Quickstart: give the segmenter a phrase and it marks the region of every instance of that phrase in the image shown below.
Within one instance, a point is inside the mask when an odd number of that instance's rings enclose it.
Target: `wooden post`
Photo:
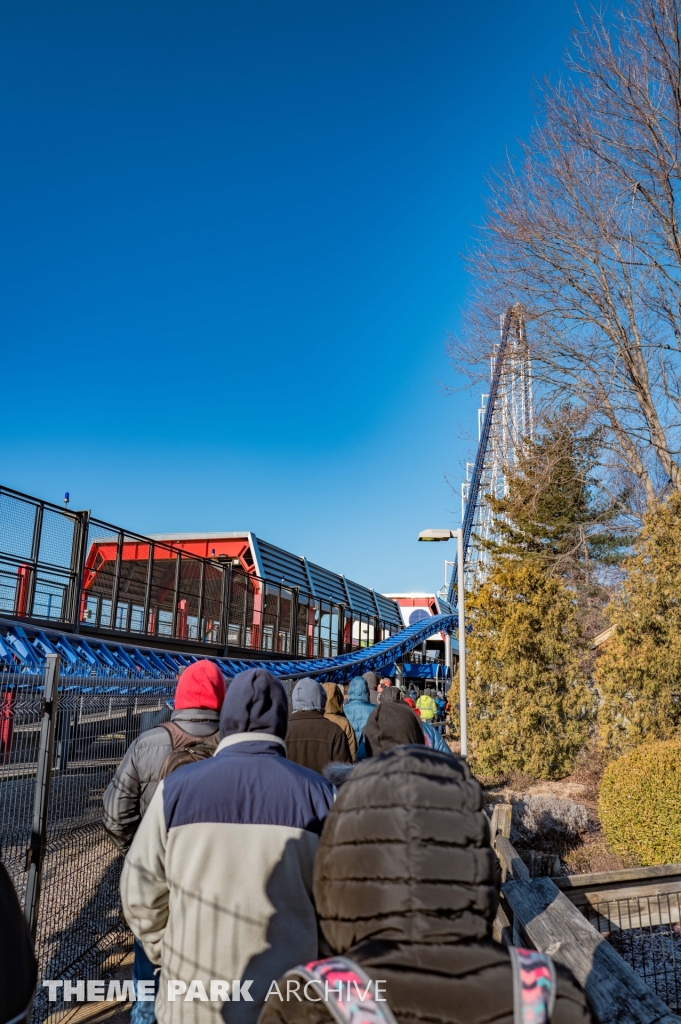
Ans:
[[[501,803],[494,805],[490,827],[492,846],[499,856],[497,849],[497,838],[510,838],[512,815],[512,805]],[[507,907],[500,903],[493,925],[493,938],[507,946],[513,944],[513,927],[506,912]],[[499,857],[502,871],[502,881],[506,880],[506,869],[503,861]]]
[[[594,1012],[600,1024],[668,1024],[681,1021],[622,959],[613,948],[589,923],[548,877],[533,880],[509,881],[503,887],[504,894],[513,910],[514,918],[535,947],[570,969],[584,989]]]
[[[499,836],[510,839],[511,826],[512,820],[512,805],[501,803],[494,806],[492,816],[490,828],[492,845],[499,857],[496,841]],[[505,882],[507,876],[504,861],[500,858],[502,873],[502,882]]]
[[[491,821],[491,833],[493,846],[497,835],[501,835],[510,840],[512,816],[512,805],[505,803],[499,803],[494,805]]]

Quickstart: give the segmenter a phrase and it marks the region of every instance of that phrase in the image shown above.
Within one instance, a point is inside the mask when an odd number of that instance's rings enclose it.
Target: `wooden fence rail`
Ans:
[[[580,911],[549,877],[530,878],[530,872],[510,841],[511,805],[496,805],[492,821],[493,843],[502,867],[502,903],[495,927],[495,936],[507,940],[511,935],[513,944],[529,943],[539,951],[548,953],[556,962],[569,968],[584,989],[597,1020],[602,1024],[680,1024],[681,1020],[643,981],[628,965],[608,942],[589,923]]]

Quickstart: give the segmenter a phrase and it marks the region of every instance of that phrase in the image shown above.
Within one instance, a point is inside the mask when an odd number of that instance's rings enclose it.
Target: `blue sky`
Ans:
[[[575,16],[572,0],[466,3],[455,0],[201,0],[44,2],[5,0],[0,9],[0,300],[2,312],[1,483],[58,502],[68,489],[74,507],[139,532],[245,529],[381,591],[437,589],[447,546],[416,544],[420,528],[459,524],[460,500],[445,480],[458,484],[476,423],[477,393],[444,397],[440,382],[456,383],[444,349],[448,332],[456,332],[467,286],[460,255],[482,214],[485,175],[531,127],[533,79],[558,70]]]

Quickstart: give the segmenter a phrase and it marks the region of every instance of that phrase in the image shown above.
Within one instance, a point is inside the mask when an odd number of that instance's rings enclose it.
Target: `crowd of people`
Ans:
[[[125,858],[121,879],[122,912],[134,936],[134,981],[150,983],[157,998],[132,1002],[131,1024],[250,1024],[380,1024],[524,1022],[517,955],[491,938],[501,882],[481,789],[466,763],[453,755],[435,724],[444,711],[435,692],[409,693],[370,672],[343,687],[306,678],[297,681],[290,694],[272,673],[255,667],[226,682],[214,662],[195,661],[179,677],[171,720],[141,734],[130,746],[104,796],[104,827]],[[569,972],[543,959],[532,998],[544,999],[544,1016],[533,1009],[535,1023],[578,1024],[592,1020],[584,995]],[[331,996],[319,979],[334,977]],[[358,993],[351,1000],[349,979],[353,979]]]
[[[343,687],[306,678],[297,681],[289,697],[281,682],[264,669],[247,670],[225,684],[213,662],[190,665],[179,678],[172,721],[140,735],[127,753],[104,798],[106,828],[126,857],[120,886],[124,913],[135,938],[135,978],[156,978],[158,999],[133,1004],[132,1024],[209,1024],[219,1011],[226,1024],[324,1024],[339,1016],[305,984],[305,971],[322,958],[343,956],[366,978],[384,984],[388,1011],[396,1020],[509,1021],[514,1019],[513,971],[508,951],[490,938],[499,892],[499,876],[480,788],[466,764],[453,755],[434,723],[443,713],[433,692],[410,695],[370,671]],[[553,1020],[558,1024],[590,1020],[583,993],[566,971],[557,970]],[[301,999],[287,997],[298,968],[303,971]],[[187,730],[185,748],[172,745],[172,726]],[[168,771],[172,757],[186,762]]]

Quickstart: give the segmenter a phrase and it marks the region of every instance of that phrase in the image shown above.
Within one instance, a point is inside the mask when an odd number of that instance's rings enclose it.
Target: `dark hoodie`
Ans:
[[[357,751],[357,743],[353,727],[344,714],[344,701],[342,688],[337,683],[324,683],[322,685],[327,697],[324,713],[324,717],[335,724],[345,733],[351,758],[354,762]]]
[[[245,671],[235,676],[228,688],[220,716],[220,739],[238,733],[267,733],[283,739],[286,735],[288,719],[288,698],[283,686],[271,673],[263,669],[255,669]]]
[[[167,979],[200,980],[209,992],[211,979],[252,979],[251,1002],[226,1002],[222,1012],[227,1024],[254,1024],[271,980],[303,958],[314,958],[318,950],[318,935],[311,893],[312,867],[322,823],[335,797],[332,787],[323,777],[288,760],[283,736],[286,731],[288,699],[281,683],[265,669],[252,669],[237,675],[228,687],[220,722],[222,739],[213,757],[178,769],[161,782],[127,856],[120,884],[125,918],[152,962],[162,967],[156,1015],[159,1024],[216,1024],[215,1003],[194,1002],[189,1017],[186,1003],[166,1001]]]
[[[513,1024],[513,978],[508,950],[490,938],[498,901],[499,869],[490,842],[488,818],[483,811],[482,791],[465,764],[433,750],[402,746],[356,767],[327,818],[315,863],[314,894],[321,931],[333,954],[346,956],[360,964],[373,980],[384,981],[387,1001],[399,1024]],[[262,1012],[258,1024],[330,1024],[332,1018],[323,1001],[282,1002],[273,993]],[[557,966],[558,993],[552,1024],[587,1024],[591,1019],[584,995],[568,972]]]
[[[37,978],[37,969],[33,946],[17,895],[9,875],[4,866],[0,862],[0,920],[3,924],[0,928],[0,1020],[3,1024],[16,1018],[23,1013],[28,1013],[26,1020],[30,1019],[30,1006],[34,995]]]
[[[418,744],[423,745],[425,741],[421,727],[412,710],[402,702],[382,701],[372,713],[365,725],[361,756],[368,757],[383,753],[398,745]]]
[[[286,741],[289,759],[320,774],[330,762],[348,763],[352,762],[348,740],[343,730],[334,722],[326,718],[323,710],[326,703],[326,693],[321,684],[309,678],[305,678],[298,681],[292,693],[292,703],[294,710],[289,719]]]

